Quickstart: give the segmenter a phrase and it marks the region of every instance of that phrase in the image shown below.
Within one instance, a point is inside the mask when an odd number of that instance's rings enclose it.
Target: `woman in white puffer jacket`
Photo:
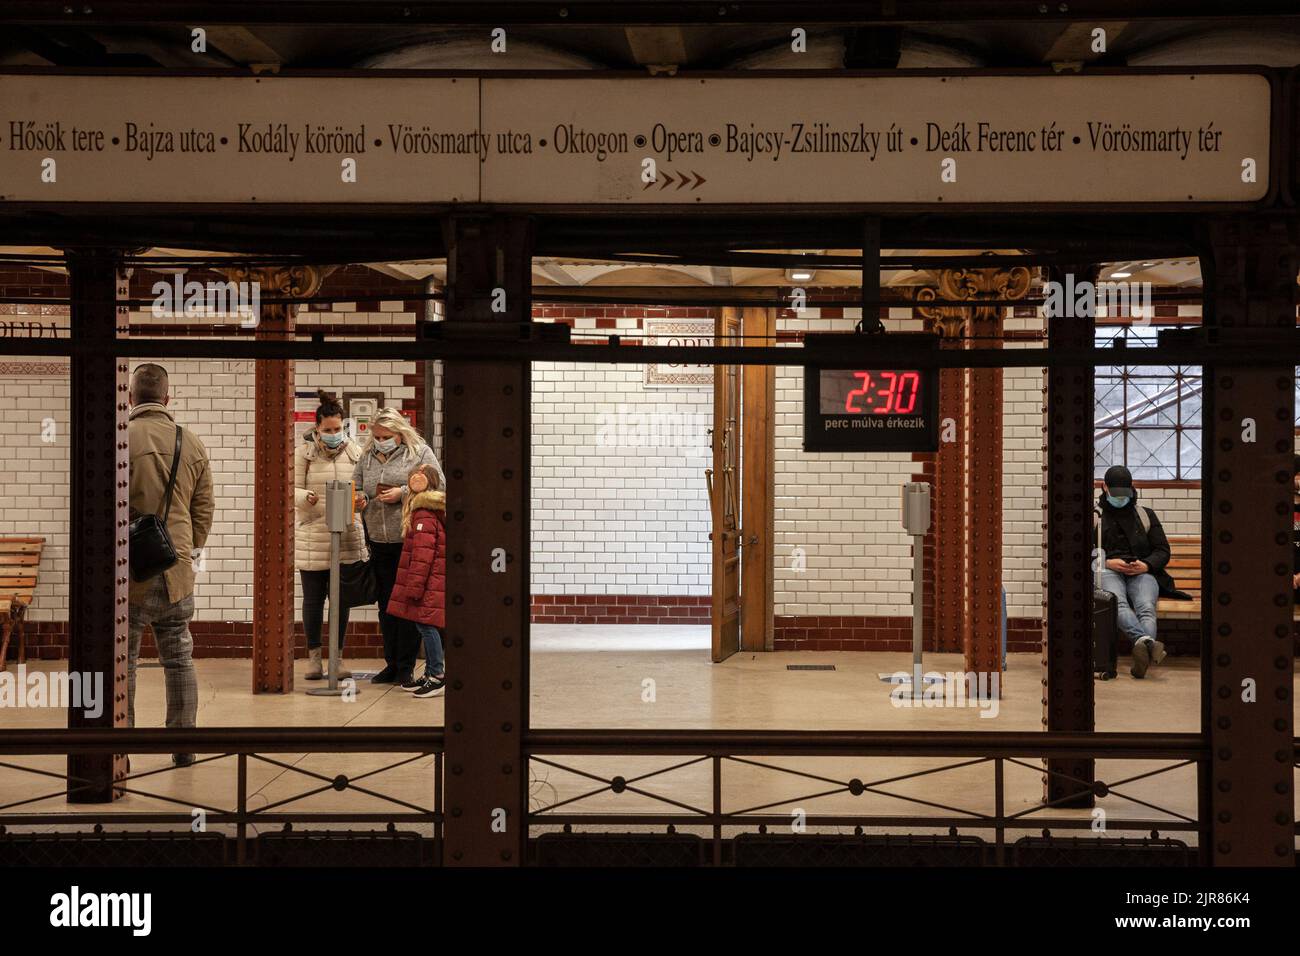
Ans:
[[[329,589],[330,536],[325,517],[325,485],[330,480],[350,481],[361,454],[361,447],[345,435],[342,405],[331,395],[318,390],[320,404],[315,414],[316,424],[294,451],[294,472],[296,523],[295,532],[295,562],[300,574],[303,594],[302,614],[310,661],[306,680],[322,680],[322,628]],[[363,561],[369,557],[359,516],[354,515],[351,528],[341,536],[340,565]],[[348,607],[337,608],[339,620],[340,658],[348,620]],[[339,660],[339,678],[351,676]]]

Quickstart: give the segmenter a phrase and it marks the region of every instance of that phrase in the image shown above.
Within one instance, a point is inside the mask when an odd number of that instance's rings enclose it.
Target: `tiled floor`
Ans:
[[[708,661],[708,628],[535,626],[531,666],[533,728],[967,730],[1041,730],[1040,655],[1013,655],[996,716],[982,717],[980,708],[897,708],[877,674],[910,669],[910,654],[873,653],[741,653],[716,666]],[[994,811],[991,763],[890,783],[856,797],[845,792],[810,798],[854,777],[870,783],[962,761],[895,757],[865,760],[772,758],[751,763],[724,762],[724,808],[732,810],[773,804],[773,813],[943,814],[944,810],[898,800],[892,793],[978,813]],[[398,689],[361,683],[356,701],[307,696],[300,661],[296,690],[288,695],[252,695],[247,660],[199,660],[200,726],[379,726],[442,725],[444,700],[419,701]],[[1199,724],[1199,672],[1196,660],[1171,659],[1137,682],[1122,669],[1120,680],[1096,684],[1098,731],[1195,731]],[[235,762],[229,758],[171,771],[168,757],[136,755],[132,771],[163,770],[132,785],[178,803],[131,793],[111,805],[114,813],[235,805]],[[400,755],[275,755],[287,768],[251,760],[249,767],[249,807],[264,806],[322,786],[322,780],[296,772],[357,775],[401,761]],[[1119,787],[1124,794],[1190,816],[1195,816],[1195,768],[1186,767]],[[661,797],[704,808],[711,802],[709,764],[701,761],[644,779],[638,787]],[[423,806],[432,806],[432,758],[425,757],[368,778],[364,785]],[[599,783],[568,771],[534,763],[532,788],[535,807],[600,789]],[[574,758],[547,758],[603,777],[640,775],[685,763],[685,757]],[[1029,810],[1041,797],[1042,777],[1036,761],[1006,766],[1007,810]],[[646,795],[605,792],[566,807],[575,812],[662,812],[673,808]],[[0,767],[0,806],[59,791],[58,781]],[[292,805],[292,809],[379,812],[392,806],[350,789],[313,795]],[[142,667],[136,701],[139,726],[161,726],[164,712],[161,668]],[[0,722],[9,727],[60,727],[66,718],[60,709],[0,709]],[[1115,794],[1100,801],[1114,833],[1124,819],[1163,817]],[[1156,762],[1100,761],[1099,771],[1108,782],[1157,770]],[[72,808],[58,795],[20,807],[24,811],[104,810],[103,806]],[[961,668],[960,655],[929,655],[926,670],[944,672]],[[14,764],[60,773],[63,759],[3,758]],[[789,671],[790,664],[834,664],[834,671]],[[355,670],[377,669],[379,661],[347,661]],[[820,779],[780,772],[767,767],[791,768]],[[31,666],[45,670],[64,666],[45,663]]]

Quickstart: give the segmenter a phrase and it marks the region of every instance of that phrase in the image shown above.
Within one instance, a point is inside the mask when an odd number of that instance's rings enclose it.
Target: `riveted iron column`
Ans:
[[[1003,519],[1002,496],[1003,468],[1003,370],[999,368],[970,369],[969,412],[970,430],[968,470],[969,559],[965,571],[969,604],[963,637],[964,665],[967,673],[986,674],[991,695],[1001,697],[1001,610]],[[976,321],[967,326],[979,345],[993,345],[1002,332],[1004,309],[1000,307],[975,310]],[[991,675],[997,675],[996,686]]]
[[[253,590],[253,693],[288,693],[294,688],[293,658],[294,590],[293,586],[294,532],[291,500],[293,484],[291,451],[293,447],[293,415],[295,400],[295,364],[290,360],[256,360],[255,365],[255,406],[256,414],[254,480],[254,523],[257,545],[254,549]],[[293,307],[288,305],[264,305],[255,336],[262,340],[293,340],[295,319]]]
[[[968,542],[966,517],[967,419],[967,369],[942,369],[940,373],[940,422],[941,436],[947,432],[950,419],[954,441],[941,441],[935,458],[934,575],[933,587],[935,651],[962,651],[966,602],[965,589]],[[944,336],[940,347],[961,349],[961,340]]]
[[[1045,528],[1046,532],[1043,706],[1045,728],[1049,731],[1094,731],[1094,690],[1091,658],[1093,511],[1094,370],[1091,366],[1059,366],[1048,368],[1046,398]],[[1061,806],[1091,807],[1094,795],[1082,781],[1093,781],[1095,763],[1088,758],[1048,759],[1044,798]],[[1083,315],[1065,314],[1047,318],[1048,348],[1092,348],[1096,317],[1086,308]],[[1064,285],[1071,274],[1076,284],[1097,278],[1095,266],[1065,266],[1052,269],[1051,279]]]
[[[941,442],[936,464],[938,507],[935,595],[938,645],[940,650],[963,649],[967,673],[1000,674],[1001,667],[1002,508],[1001,504],[1003,377],[1000,367],[969,370],[945,370],[942,380],[940,422],[953,418],[959,441]],[[981,345],[1000,342],[1006,306],[981,303],[985,300],[1023,299],[1033,277],[1027,267],[946,269],[938,274],[937,286],[917,289],[917,310],[952,348],[975,340]],[[971,301],[971,306],[930,306],[935,299]]]
[[[254,517],[255,539],[253,577],[253,654],[252,687],[253,693],[289,693],[294,687],[294,532],[292,495],[293,483],[292,462],[295,391],[295,364],[292,360],[255,360],[255,407],[256,419],[254,463]],[[308,296],[318,291],[324,278],[334,267],[239,267],[221,271],[234,282],[257,283],[262,296]],[[262,340],[294,340],[296,305],[265,304],[257,317],[255,337]]]
[[[934,549],[932,649],[940,651],[962,651],[966,600],[965,592],[968,543],[966,514],[967,458],[968,370],[955,368],[940,370],[940,442],[936,453],[933,498],[934,512],[931,531]],[[965,310],[919,305],[915,309],[925,322],[926,330],[939,335],[941,348],[960,349],[964,347]],[[926,288],[918,294],[921,301],[937,297],[939,290]],[[951,433],[953,441],[943,440]]]
[[[1202,845],[1209,864],[1239,866],[1294,865],[1293,743],[1292,488],[1294,441],[1294,351],[1280,348],[1278,364],[1204,367],[1202,681],[1202,726],[1209,745],[1210,765],[1202,775]],[[1213,260],[1205,279],[1207,324],[1219,343],[1244,343],[1296,335],[1296,276],[1300,250],[1294,222],[1243,217],[1209,224]]]
[[[447,655],[449,682],[446,701],[446,807],[444,864],[515,866],[525,861],[528,768],[520,747],[527,725],[530,592],[529,564],[530,364],[516,361],[449,361],[444,364],[444,449],[448,480]],[[446,322],[451,335],[459,322],[527,324],[531,317],[531,223],[525,219],[453,217],[447,225],[448,271]]]
[[[127,441],[127,362],[112,352],[117,327],[127,325],[127,311],[114,303],[127,297],[126,277],[119,273],[117,252],[98,250],[68,252],[71,294],[71,335],[80,342],[104,346],[74,353],[71,359],[70,469],[69,673],[102,681],[102,712],[90,717],[82,707],[68,707],[68,728],[126,727],[128,628],[128,541],[129,459]],[[107,803],[115,797],[112,782],[124,775],[125,764],[121,755],[71,754],[67,761],[69,803]]]

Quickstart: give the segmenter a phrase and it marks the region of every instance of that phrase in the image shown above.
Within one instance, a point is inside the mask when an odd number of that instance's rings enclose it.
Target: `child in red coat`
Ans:
[[[425,464],[413,469],[407,479],[408,495],[403,506],[403,545],[395,581],[387,610],[390,615],[414,622],[424,642],[426,661],[425,675],[399,685],[421,699],[439,696],[445,687],[444,652],[439,628],[445,627],[445,572],[446,534],[444,522],[445,494],[439,487],[439,478],[435,467]]]

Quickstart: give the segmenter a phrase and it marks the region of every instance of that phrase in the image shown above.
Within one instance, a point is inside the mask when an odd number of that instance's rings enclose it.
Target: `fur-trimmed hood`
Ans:
[[[416,511],[423,510],[438,512],[445,512],[445,493],[440,490],[428,490],[408,496],[403,506],[402,523],[402,534],[404,538],[409,533],[411,515]]]
[[[438,490],[428,490],[409,496],[409,511],[421,510],[445,511],[445,492]]]

